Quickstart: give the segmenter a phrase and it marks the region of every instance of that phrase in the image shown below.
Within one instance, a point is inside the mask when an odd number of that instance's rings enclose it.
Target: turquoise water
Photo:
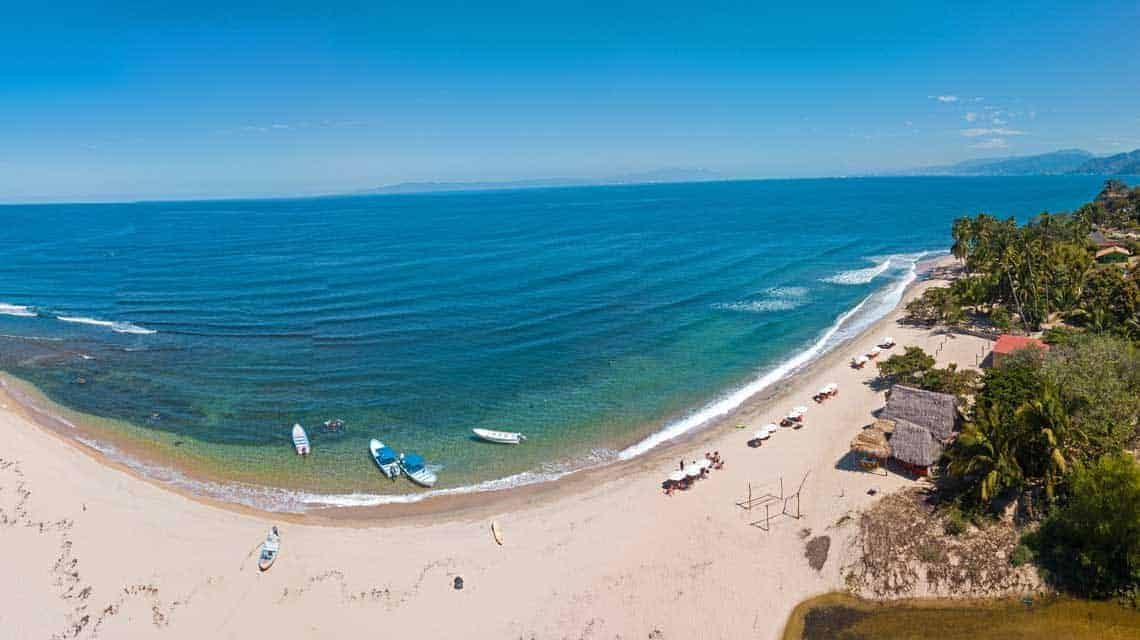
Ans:
[[[692,428],[735,401],[732,391],[757,388],[821,352],[889,309],[922,252],[945,252],[953,217],[985,211],[1004,216],[1073,208],[1096,195],[1100,177],[904,178],[764,181],[548,189],[504,192],[269,200],[0,207],[0,367],[37,384],[52,398],[79,411],[130,422],[262,480],[294,491],[274,493],[280,502],[366,503],[421,492],[408,483],[382,481],[367,455],[367,440],[377,436],[399,449],[419,451],[438,468],[441,488],[496,487],[548,478],[585,464],[641,453],[664,436]],[[472,442],[472,426],[524,431],[530,441],[516,448]],[[315,455],[301,462],[292,453],[288,427],[296,421],[309,428]],[[332,416],[346,420],[344,434],[323,434],[316,426]]]

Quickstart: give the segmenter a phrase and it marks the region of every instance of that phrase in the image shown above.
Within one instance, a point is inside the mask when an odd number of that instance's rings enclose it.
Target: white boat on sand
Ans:
[[[414,482],[425,487],[431,487],[437,482],[437,475],[426,468],[423,457],[414,453],[408,454],[400,454],[399,459],[400,466],[403,472]]]
[[[275,561],[279,553],[280,545],[280,537],[276,526],[273,526],[268,534],[266,540],[259,546],[259,555],[258,564],[259,570],[264,571],[268,570]]]
[[[295,424],[292,429],[292,437],[296,451],[300,455],[305,456],[309,454],[311,450],[310,443],[306,433],[302,426],[299,424]]]
[[[373,438],[370,442],[370,452],[374,460],[383,473],[390,479],[395,479],[401,472],[399,461],[396,452],[382,442]]]
[[[518,444],[526,439],[525,435],[515,432],[510,432],[493,430],[478,428],[473,428],[472,431],[478,438],[489,442],[505,444]]]

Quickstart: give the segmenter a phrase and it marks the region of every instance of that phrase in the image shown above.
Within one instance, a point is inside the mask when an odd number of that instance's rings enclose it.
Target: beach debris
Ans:
[[[504,540],[502,532],[497,521],[492,520],[490,524],[490,528],[494,539],[499,546],[503,546]]]
[[[456,576],[453,582],[453,586],[455,590],[462,590],[464,587],[464,581],[462,577]]]

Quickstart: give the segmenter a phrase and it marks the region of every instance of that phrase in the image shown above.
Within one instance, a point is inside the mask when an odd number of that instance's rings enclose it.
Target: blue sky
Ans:
[[[1074,147],[1108,154],[1140,147],[1140,6],[1135,2],[1002,4],[883,4],[871,9],[798,3],[795,8],[767,8],[754,3],[434,3],[356,2],[291,3],[281,0],[233,8],[222,2],[42,3],[6,8],[0,38],[0,201],[263,196],[337,192],[415,180],[504,180],[555,176],[589,178],[666,168],[706,168],[730,178],[841,175]]]

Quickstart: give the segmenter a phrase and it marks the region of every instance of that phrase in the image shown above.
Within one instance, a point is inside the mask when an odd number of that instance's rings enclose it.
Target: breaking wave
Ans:
[[[762,297],[752,300],[743,300],[730,303],[719,303],[712,306],[716,309],[734,311],[760,313],[791,310],[802,306],[808,302],[808,289],[804,287],[775,287],[764,290]]]
[[[157,333],[157,331],[136,325],[129,322],[103,320],[79,316],[56,316],[58,320],[65,322],[82,324],[109,328],[116,333],[144,335],[149,335]]]

